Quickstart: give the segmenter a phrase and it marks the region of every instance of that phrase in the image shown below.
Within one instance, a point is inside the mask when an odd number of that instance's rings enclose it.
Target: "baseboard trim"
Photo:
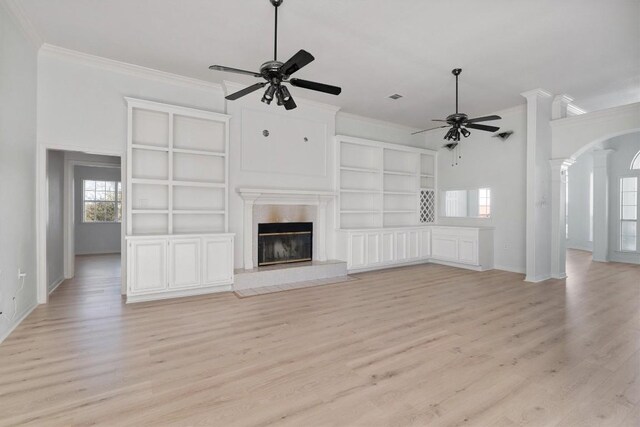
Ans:
[[[28,317],[38,305],[36,301],[31,307],[27,309],[25,313],[0,337],[0,345],[7,338],[8,338],[13,331],[22,323],[22,321]]]
[[[524,281],[532,283],[537,283],[542,282],[548,280],[552,278],[551,275],[544,275],[546,276],[532,277],[526,276],[524,280]]]
[[[48,291],[48,295],[51,295],[52,292],[56,290],[58,286],[64,282],[65,278],[64,276],[62,277],[60,277],[57,281],[53,283],[53,285],[49,287]]]
[[[225,285],[220,285],[203,288],[199,288],[164,292],[138,295],[127,295],[126,300],[127,304],[132,303],[145,302],[170,299],[216,293],[233,291],[232,284],[227,284]]]
[[[75,256],[81,256],[100,255],[119,255],[122,253],[119,251],[115,251],[117,252],[111,251],[106,251],[104,252],[89,252],[83,253],[85,252],[79,253],[75,253]]]
[[[421,260],[413,261],[402,263],[384,264],[378,265],[357,269],[348,269],[347,272],[349,274],[354,274],[385,269],[390,269],[394,268],[410,266],[429,263],[430,261],[426,259]]]
[[[463,264],[451,261],[440,260],[434,259],[429,259],[430,264],[431,263],[448,266],[458,268],[470,270],[475,271],[488,271],[494,268],[483,268],[482,266],[470,265]]]

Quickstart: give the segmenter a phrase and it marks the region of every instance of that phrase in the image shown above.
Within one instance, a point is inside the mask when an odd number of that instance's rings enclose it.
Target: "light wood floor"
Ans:
[[[71,425],[326,426],[463,426],[640,426],[640,266],[592,263],[586,252],[569,252],[569,280],[533,284],[523,283],[521,275],[498,271],[478,273],[433,264],[361,274],[358,281],[240,299],[231,293],[124,306],[119,295],[117,258],[85,258],[80,260],[78,277],[59,286],[47,306],[39,307],[0,347],[0,425]]]

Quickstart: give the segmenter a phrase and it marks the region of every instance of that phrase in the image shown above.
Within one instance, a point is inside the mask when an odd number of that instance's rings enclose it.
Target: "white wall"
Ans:
[[[636,176],[640,179],[640,171],[631,171],[630,166],[634,157],[640,150],[640,132],[625,135],[613,138],[607,141],[603,144],[604,148],[614,150],[609,157],[609,259],[613,261],[622,262],[627,262],[640,264],[640,248],[634,253],[628,253],[620,252],[619,232],[620,204],[620,178],[624,176]]]
[[[83,192],[83,180],[87,179],[92,180],[121,181],[121,172],[120,168],[75,166],[74,175],[74,202],[75,254],[79,255],[92,254],[121,253],[121,223],[84,223],[82,220],[83,206],[82,208]]]
[[[460,143],[462,159],[458,159],[458,165],[452,167],[452,153],[446,149],[440,148],[438,158],[438,185],[440,192],[444,190],[476,189],[483,187],[491,188],[492,217],[487,219],[473,218],[439,218],[438,223],[445,225],[494,226],[494,260],[496,268],[523,273],[525,269],[526,199],[526,113],[524,105],[508,110],[497,112],[503,119],[498,122],[502,131],[513,130],[513,135],[505,141],[492,137],[492,133],[471,130],[472,134]],[[443,138],[446,129],[427,132],[427,143],[430,148],[441,147],[444,143]]]
[[[47,153],[47,173],[48,213],[46,246],[47,256],[47,287],[49,292],[64,279],[64,220],[63,216],[64,206],[64,152],[50,149]]]
[[[24,315],[30,311],[36,304],[35,189],[37,54],[36,48],[16,24],[4,4],[0,3],[0,271],[0,312],[0,341],[2,341]],[[23,289],[19,291],[20,282],[17,277],[18,268],[26,273]]]
[[[224,102],[222,90],[218,85],[208,85],[187,79],[87,55],[82,55],[45,45],[40,52],[38,68],[38,143],[43,144],[56,144],[74,147],[81,151],[104,153],[106,149],[112,152],[124,152],[126,148],[127,110],[124,97],[127,96],[220,112],[224,112]]]
[[[590,151],[578,157],[575,163],[568,169],[568,231],[567,248],[593,251],[593,242],[590,238],[591,225],[590,214],[590,177],[593,172],[593,157]]]
[[[392,123],[384,122],[342,112],[337,113],[335,126],[336,130],[336,134],[369,139],[423,148],[425,148],[425,133],[413,135],[411,134],[419,129],[416,129]]]

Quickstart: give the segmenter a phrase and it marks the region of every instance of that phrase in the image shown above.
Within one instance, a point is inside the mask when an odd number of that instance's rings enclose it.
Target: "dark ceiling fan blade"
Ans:
[[[411,135],[415,135],[418,134],[432,130],[437,129],[450,127],[447,125],[443,126],[441,126],[427,129],[411,133]]]
[[[294,86],[316,91],[322,92],[334,95],[339,95],[341,92],[341,87],[333,86],[316,82],[293,78],[289,82]]]
[[[268,83],[266,82],[260,82],[262,83],[257,83],[239,91],[231,94],[227,96],[226,97],[227,100],[234,100],[238,99],[259,89],[263,87]]]
[[[283,104],[286,110],[291,110],[296,108],[297,106],[292,96],[289,96],[288,100],[284,101],[284,104]]]
[[[491,116],[487,116],[469,119],[465,122],[468,123],[474,123],[486,121],[496,120],[500,120],[501,118],[500,116],[494,115],[489,115]]]
[[[307,65],[315,59],[310,53],[304,50],[300,50],[294,55],[285,63],[279,69],[280,73],[286,76],[290,75]]]
[[[478,124],[474,124],[470,123],[472,124],[465,124],[464,126],[468,128],[476,129],[484,131],[493,132],[494,132],[500,129],[499,127],[484,125]]]
[[[447,122],[447,120],[441,119],[432,119],[432,121],[441,122]]]
[[[254,72],[240,69],[218,65],[212,65],[208,68],[211,70],[221,71],[234,73],[241,74],[250,75],[256,77],[261,77],[263,76],[259,73]]]

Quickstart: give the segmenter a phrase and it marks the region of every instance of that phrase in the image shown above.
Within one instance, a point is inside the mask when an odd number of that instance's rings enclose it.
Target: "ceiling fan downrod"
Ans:
[[[274,6],[275,10],[275,16],[274,37],[274,61],[277,61],[277,55],[278,33],[278,8],[283,2],[283,0],[270,0],[271,4]]]

